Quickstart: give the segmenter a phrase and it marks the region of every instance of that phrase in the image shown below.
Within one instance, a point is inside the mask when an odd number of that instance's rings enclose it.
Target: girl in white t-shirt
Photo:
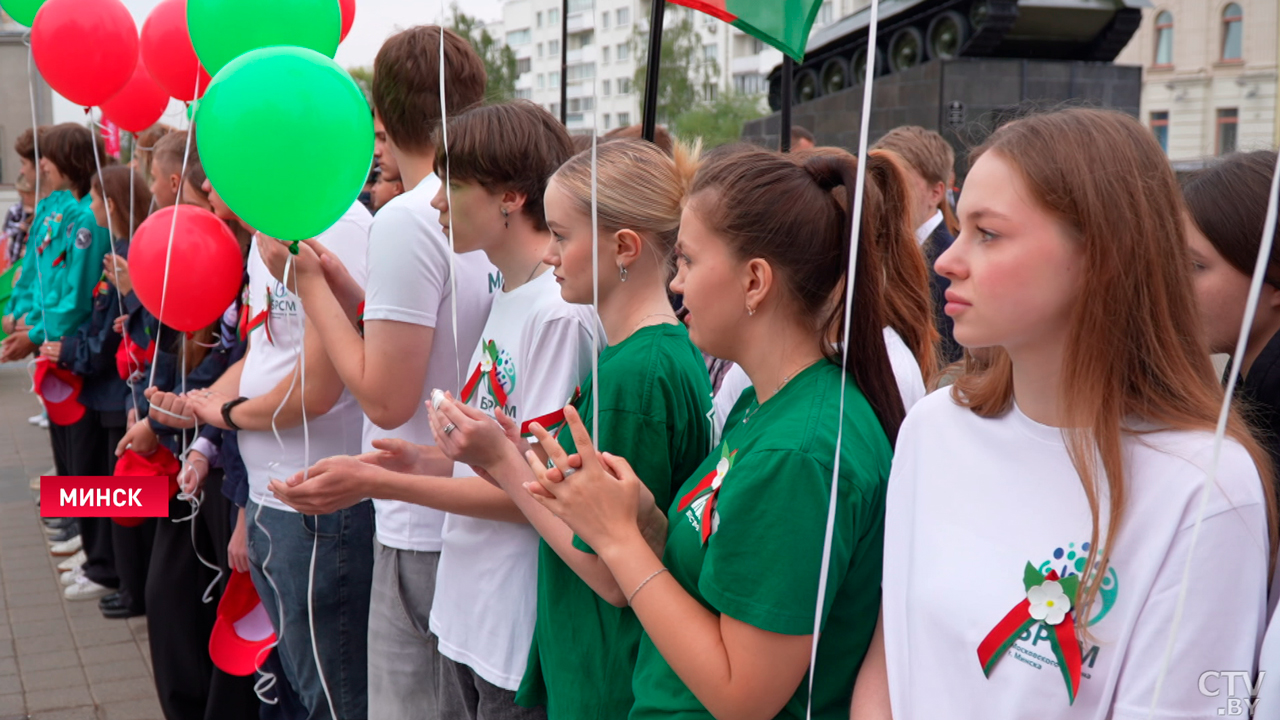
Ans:
[[[955,338],[972,352],[955,387],[925,397],[901,426],[887,497],[882,622],[852,700],[855,717],[1037,718],[1208,717],[1243,713],[1265,616],[1269,553],[1270,464],[1239,418],[1232,417],[1218,458],[1212,434],[1222,397],[1202,336],[1193,296],[1177,186],[1165,156],[1148,131],[1127,115],[1076,108],[1023,119],[999,130],[975,153],[959,207],[961,234],[935,266],[951,282],[945,311],[955,320]]]

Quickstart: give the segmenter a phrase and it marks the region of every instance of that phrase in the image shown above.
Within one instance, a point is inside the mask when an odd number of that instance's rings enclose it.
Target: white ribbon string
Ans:
[[[864,75],[863,94],[855,184],[852,205],[851,231],[844,306],[841,376],[837,421],[837,434],[832,475],[831,492],[825,531],[815,612],[809,669],[806,719],[812,718],[815,671],[825,605],[825,598],[829,577],[834,528],[836,519],[845,401],[849,338],[866,177],[868,137],[877,45],[879,0],[871,0],[867,52],[868,60]],[[791,98],[784,98],[783,102],[790,102]]]
[[[1236,346],[1232,358],[1229,375],[1215,430],[1211,464],[1202,485],[1198,510],[1184,564],[1177,601],[1164,654],[1147,717],[1154,718],[1163,684],[1172,661],[1175,645],[1182,620],[1193,560],[1212,486],[1216,483],[1221,452],[1236,386],[1239,378],[1251,328],[1255,317],[1260,295],[1270,260],[1277,220],[1277,202],[1280,191],[1280,155],[1272,179],[1263,234],[1251,280],[1247,303]]]
[[[441,138],[445,161],[444,188],[446,196],[446,204],[453,213],[450,183],[450,163],[448,151],[449,144],[447,126],[445,39],[445,4],[442,0],[439,49],[439,76],[438,81],[441,129]],[[456,248],[454,238],[453,223],[449,222],[448,235],[450,248],[451,324],[456,370],[456,387],[462,388],[462,365],[458,339],[458,300],[456,262]]]
[[[591,370],[592,376],[592,428],[591,437],[594,444],[599,445],[599,380],[598,376],[601,324],[599,318],[599,250],[598,183],[597,130],[598,104],[596,100],[595,80],[593,78],[593,115],[591,146],[591,211],[592,245],[593,304]]]

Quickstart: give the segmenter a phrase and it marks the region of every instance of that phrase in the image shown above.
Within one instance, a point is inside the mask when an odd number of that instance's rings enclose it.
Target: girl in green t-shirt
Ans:
[[[705,352],[740,364],[753,383],[732,412],[722,441],[674,495],[666,520],[665,547],[659,553],[649,541],[657,511],[632,469],[644,452],[624,458],[594,450],[580,416],[565,411],[580,457],[573,459],[552,448],[553,470],[530,461],[538,480],[528,490],[598,552],[645,629],[637,661],[631,718],[803,718],[812,693],[813,718],[846,718],[855,677],[875,628],[879,604],[884,500],[893,439],[904,414],[884,344],[883,273],[872,242],[858,245],[845,374],[834,349],[844,338],[843,294],[849,257],[851,218],[841,188],[853,188],[857,162],[851,157],[819,156],[798,160],[758,149],[722,153],[699,169],[683,214],[679,242],[679,272],[671,288],[684,294],[691,339]],[[906,214],[901,173],[868,173],[862,235],[874,233],[873,218]],[[807,682],[833,477],[839,481],[814,680]]]
[[[597,147],[599,316],[609,343],[599,355],[597,378],[587,377],[575,397],[564,399],[585,417],[599,417],[598,446],[635,459],[635,470],[657,526],[679,487],[705,457],[711,444],[709,381],[702,358],[673,312],[666,293],[685,189],[693,175],[694,157],[680,147],[672,159],[648,141],[620,140]],[[484,471],[509,493],[542,537],[538,564],[537,617],[528,665],[516,702],[529,706],[545,705],[551,720],[610,720],[626,716],[633,704],[632,681],[642,628],[610,570],[568,527],[530,496],[523,486],[535,480],[521,454],[530,447],[510,425],[510,438],[484,415],[446,398],[432,414],[433,430],[441,451]],[[553,267],[565,301],[589,305],[593,300],[591,203],[592,157],[588,150],[569,160],[552,178],[545,194],[546,219],[554,237],[543,260]],[[564,411],[527,421],[521,430],[539,427],[541,444],[562,456],[575,454],[575,438],[567,432],[556,438],[540,430],[560,425]]]

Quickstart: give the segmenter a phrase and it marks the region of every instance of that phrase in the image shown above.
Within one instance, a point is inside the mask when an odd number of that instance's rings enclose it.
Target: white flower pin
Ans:
[[[1041,584],[1028,589],[1027,598],[1030,603],[1028,612],[1031,617],[1050,625],[1057,625],[1061,623],[1071,609],[1071,600],[1065,593],[1060,582],[1049,580]]]

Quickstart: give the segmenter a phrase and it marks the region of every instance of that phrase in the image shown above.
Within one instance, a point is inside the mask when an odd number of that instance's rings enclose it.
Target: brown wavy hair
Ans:
[[[147,217],[152,200],[152,195],[142,174],[123,166],[103,167],[101,179],[95,174],[91,180],[91,188],[110,203],[112,229],[117,236],[131,239],[135,230]],[[131,197],[130,186],[131,178],[133,187]],[[132,196],[132,213],[129,212]]]
[[[1087,568],[1100,564],[1092,577],[1083,577],[1074,603],[1085,618],[1101,586],[1113,548],[1112,543],[1128,512],[1124,441],[1132,432],[1127,421],[1135,417],[1164,429],[1214,431],[1224,394],[1212,366],[1191,285],[1191,261],[1182,226],[1183,204],[1173,171],[1152,134],[1132,117],[1113,111],[1077,108],[1030,116],[1005,126],[971,154],[971,166],[985,153],[995,153],[1019,170],[1031,200],[1060,220],[1081,251],[1083,284],[1071,320],[1062,365],[1060,405],[1064,412],[1064,440],[1085,492],[1093,519]],[[951,393],[955,401],[983,417],[999,417],[1010,410],[1013,398],[1012,362],[1002,347],[966,354],[965,366]],[[1226,434],[1249,452],[1263,481],[1272,554],[1277,546],[1272,462],[1234,410]],[[1105,538],[1100,532],[1101,497],[1109,497]]]

